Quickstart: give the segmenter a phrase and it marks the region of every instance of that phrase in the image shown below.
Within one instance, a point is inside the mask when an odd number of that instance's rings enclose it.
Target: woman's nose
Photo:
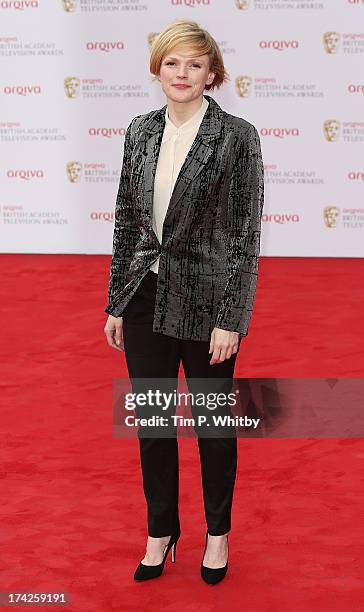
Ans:
[[[177,76],[180,77],[184,78],[186,75],[186,68],[180,67],[177,72]]]

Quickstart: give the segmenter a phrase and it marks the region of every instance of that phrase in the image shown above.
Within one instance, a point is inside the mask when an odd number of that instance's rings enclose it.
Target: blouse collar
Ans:
[[[165,112],[165,131],[169,133],[178,135],[187,133],[195,128],[200,124],[207,109],[209,104],[205,97],[203,95],[202,103],[200,107],[192,117],[178,127],[173,124],[168,115],[168,104]]]

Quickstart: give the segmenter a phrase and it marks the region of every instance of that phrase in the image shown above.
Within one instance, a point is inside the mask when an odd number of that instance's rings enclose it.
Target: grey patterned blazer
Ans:
[[[115,210],[115,221],[106,313],[119,318],[153,263],[160,255],[153,326],[153,331],[183,339],[209,341],[213,327],[239,332],[239,337],[247,336],[256,288],[260,246],[261,218],[264,200],[264,185],[263,166],[259,135],[255,126],[244,119],[225,112],[212,97],[205,95],[209,105],[175,183],[164,222],[161,245],[152,227],[154,179],[165,122],[166,106],[135,117],[128,127],[125,138],[123,160]]]

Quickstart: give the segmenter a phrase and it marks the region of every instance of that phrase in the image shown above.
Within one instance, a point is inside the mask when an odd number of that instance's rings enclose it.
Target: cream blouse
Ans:
[[[162,242],[163,223],[166,215],[169,203],[177,177],[188,153],[197,134],[204,115],[209,104],[205,97],[204,97],[200,108],[190,119],[178,127],[173,124],[168,115],[168,107],[167,105],[165,116],[165,125],[157,165],[154,185],[153,208],[153,229],[157,236],[160,243]],[[159,258],[149,267],[153,272],[158,273]]]

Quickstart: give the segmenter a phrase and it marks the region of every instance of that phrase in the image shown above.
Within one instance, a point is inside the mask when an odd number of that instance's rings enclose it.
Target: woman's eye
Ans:
[[[169,65],[174,65],[175,63],[176,62],[168,61],[170,62],[166,62],[167,67]],[[200,65],[198,64],[192,64],[192,66],[199,68],[200,68]]]

